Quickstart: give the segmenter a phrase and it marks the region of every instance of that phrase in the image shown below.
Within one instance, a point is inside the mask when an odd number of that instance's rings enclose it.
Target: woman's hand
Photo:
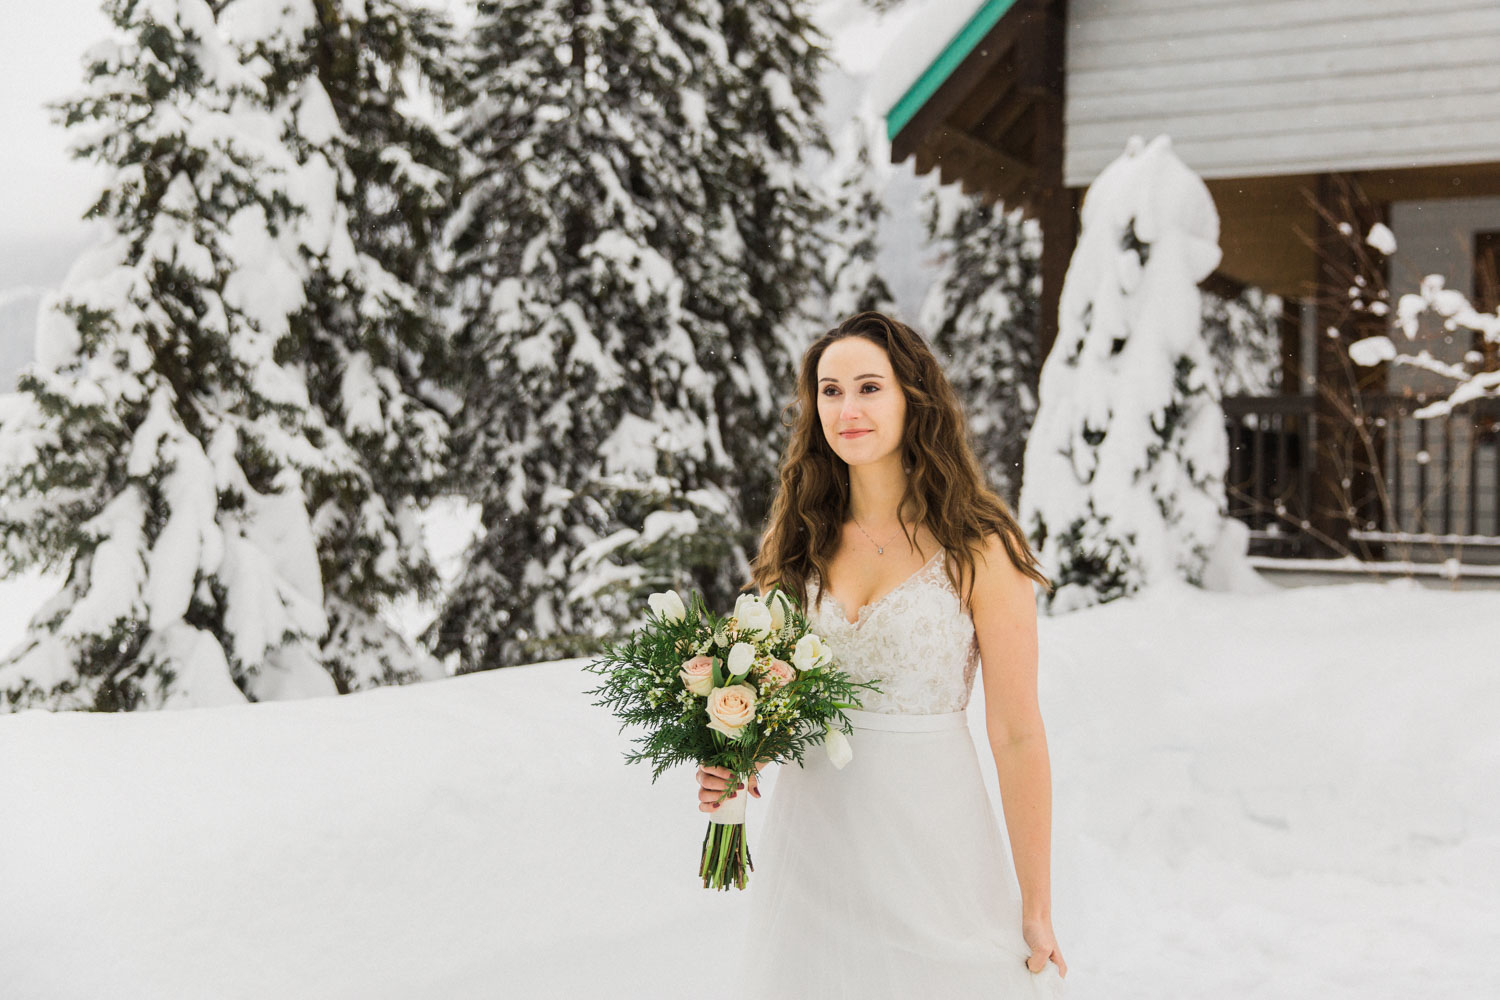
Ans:
[[[1032,951],[1027,961],[1027,968],[1034,973],[1041,973],[1049,960],[1058,966],[1059,976],[1066,978],[1067,966],[1058,946],[1049,918],[1034,918],[1023,918],[1023,938]]]
[[[700,812],[713,812],[723,803],[718,801],[727,787],[731,774],[730,769],[725,767],[711,767],[700,765],[696,774],[700,786],[698,795]],[[755,772],[749,776],[750,795],[761,798],[758,788],[758,774],[759,764]],[[744,788],[744,783],[736,783],[736,788]]]

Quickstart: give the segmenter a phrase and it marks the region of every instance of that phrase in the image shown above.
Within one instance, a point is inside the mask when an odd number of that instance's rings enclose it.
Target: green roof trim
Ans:
[[[1017,0],[987,0],[897,102],[886,115],[888,140],[893,140],[917,112],[948,78],[993,27],[1014,5]]]

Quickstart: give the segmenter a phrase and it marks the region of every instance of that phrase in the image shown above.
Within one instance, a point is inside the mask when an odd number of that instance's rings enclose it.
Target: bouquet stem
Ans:
[[[724,800],[719,810],[726,815],[711,817],[703,842],[700,870],[704,888],[726,890],[731,886],[744,890],[749,871],[754,871],[745,831],[744,814],[745,795],[741,794],[733,798]]]

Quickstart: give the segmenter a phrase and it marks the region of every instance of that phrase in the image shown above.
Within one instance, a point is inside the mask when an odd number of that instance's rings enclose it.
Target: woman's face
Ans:
[[[817,366],[818,413],[825,437],[836,454],[851,466],[873,463],[899,451],[903,439],[906,409],[905,396],[893,373],[887,353],[882,347],[860,336],[847,336],[836,341],[823,351]]]

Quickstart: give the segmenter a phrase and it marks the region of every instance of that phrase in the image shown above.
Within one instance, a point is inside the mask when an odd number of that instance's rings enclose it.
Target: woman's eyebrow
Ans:
[[[884,376],[876,373],[868,373],[855,376],[853,380],[858,380],[870,378],[884,378]],[[819,382],[838,382],[837,378],[829,377],[824,377]]]

